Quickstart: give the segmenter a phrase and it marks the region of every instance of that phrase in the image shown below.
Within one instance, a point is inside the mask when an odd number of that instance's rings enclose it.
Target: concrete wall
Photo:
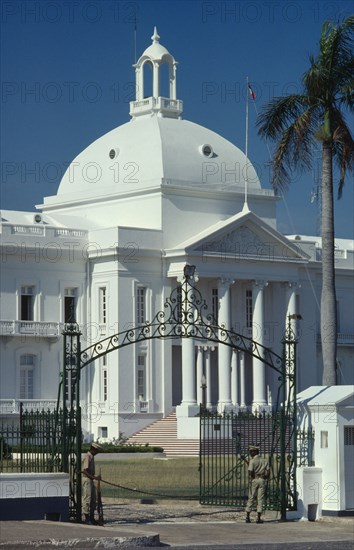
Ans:
[[[0,473],[0,520],[41,520],[45,519],[57,521],[68,521],[69,517],[69,475],[65,473],[12,473],[8,474]]]

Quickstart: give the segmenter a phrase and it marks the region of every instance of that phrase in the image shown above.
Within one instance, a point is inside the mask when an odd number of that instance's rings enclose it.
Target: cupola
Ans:
[[[176,71],[177,63],[174,58],[165,47],[160,44],[160,37],[155,26],[151,45],[146,49],[134,66],[136,75],[136,100],[130,103],[130,115],[134,118],[147,115],[171,118],[179,118],[183,111],[183,102],[176,98]],[[161,91],[163,89],[167,91],[167,97],[163,97]],[[150,76],[147,71],[151,71]]]

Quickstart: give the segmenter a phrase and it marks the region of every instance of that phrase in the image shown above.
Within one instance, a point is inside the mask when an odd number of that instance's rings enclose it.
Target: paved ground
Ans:
[[[354,518],[329,518],[314,522],[302,521],[293,521],[281,522],[276,512],[266,512],[264,525],[244,524],[244,511],[235,511],[234,509],[202,506],[197,503],[175,502],[163,502],[152,504],[143,504],[128,501],[117,503],[111,501],[105,504],[105,526],[101,527],[45,521],[0,522],[0,548],[10,549],[29,547],[51,548],[55,547],[70,548],[117,547],[121,548],[156,547],[160,545],[178,548],[196,546],[212,548],[221,545],[225,548],[279,548],[278,544],[285,548],[319,548],[318,543],[323,548],[354,548]]]

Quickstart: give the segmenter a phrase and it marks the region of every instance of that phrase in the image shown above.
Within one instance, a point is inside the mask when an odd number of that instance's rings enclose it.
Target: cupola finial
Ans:
[[[177,63],[173,57],[164,46],[159,43],[160,37],[155,26],[152,38],[152,43],[143,53],[134,66],[136,75],[136,100],[130,103],[130,113],[133,119],[144,115],[149,116],[155,115],[160,117],[179,118],[183,110],[183,103],[176,96],[176,69]],[[148,64],[152,70],[152,80],[148,82],[144,81],[144,69]],[[168,75],[165,70],[161,70],[162,66],[166,67],[167,64]],[[162,97],[162,88],[166,93],[166,97]]]
[[[160,37],[158,34],[156,26],[154,28],[154,32],[152,38],[151,36],[151,40],[154,42],[152,43],[159,43]]]

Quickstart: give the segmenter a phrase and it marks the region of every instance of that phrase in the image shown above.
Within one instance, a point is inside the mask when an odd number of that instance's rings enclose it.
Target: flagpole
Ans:
[[[137,60],[137,20],[136,13],[134,13],[134,23],[133,32],[134,50],[134,64],[136,64]]]
[[[248,106],[249,98],[248,100],[249,90],[249,84],[248,75],[246,78],[246,118],[245,141],[245,154],[246,158],[245,171],[244,181],[245,185],[244,198],[244,203],[243,210],[249,210],[248,205],[248,112],[249,104]]]

